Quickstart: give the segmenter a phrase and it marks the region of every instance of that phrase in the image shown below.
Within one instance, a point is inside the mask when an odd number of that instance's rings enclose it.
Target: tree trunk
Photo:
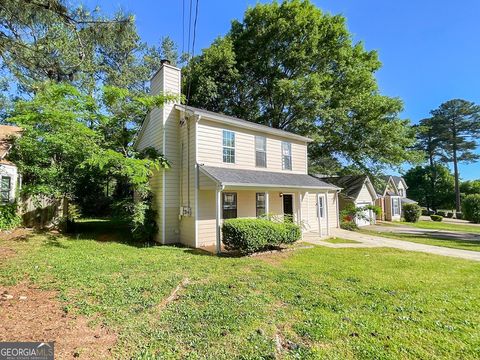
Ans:
[[[459,180],[458,164],[457,157],[457,152],[455,148],[453,151],[454,177],[455,177],[455,193],[456,201],[455,199],[456,207],[456,211],[459,212],[461,211],[461,201],[460,197]]]

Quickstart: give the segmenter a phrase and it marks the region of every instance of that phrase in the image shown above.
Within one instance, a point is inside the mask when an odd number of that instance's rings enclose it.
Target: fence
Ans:
[[[33,197],[22,198],[19,204],[19,209],[22,216],[24,226],[39,229],[49,228],[56,223],[62,218],[66,217],[68,212],[68,202],[67,198],[63,198],[57,199],[44,196],[37,196]]]

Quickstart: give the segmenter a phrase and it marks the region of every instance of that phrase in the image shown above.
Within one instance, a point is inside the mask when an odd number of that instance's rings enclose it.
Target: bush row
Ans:
[[[227,250],[237,250],[244,254],[250,254],[259,251],[271,249],[283,244],[290,244],[300,239],[301,235],[301,231],[299,226],[290,222],[277,222],[265,219],[238,218],[225,220],[222,227],[223,242]]]
[[[14,228],[20,226],[22,221],[21,217],[17,213],[17,205],[14,203],[8,203],[6,204],[0,204],[0,230],[9,230]]]
[[[464,202],[463,200],[462,208],[465,219],[470,221],[474,223],[480,223],[480,194],[473,194],[465,197]]]

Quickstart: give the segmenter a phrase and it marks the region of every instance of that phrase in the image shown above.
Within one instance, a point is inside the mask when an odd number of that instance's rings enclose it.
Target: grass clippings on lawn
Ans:
[[[337,249],[318,247],[293,251],[274,265],[257,257],[230,258],[206,255],[184,248],[165,246],[147,247],[127,241],[125,229],[117,225],[92,221],[79,229],[83,232],[67,237],[36,234],[23,242],[13,242],[18,255],[0,263],[0,286],[9,287],[24,283],[50,292],[69,316],[93,320],[118,335],[111,357],[116,359],[185,358],[221,359],[244,358],[396,359],[400,358],[447,359],[477,359],[480,346],[478,311],[480,307],[479,263],[387,248],[360,249]],[[173,302],[160,306],[187,277],[190,283],[175,293]],[[116,241],[97,241],[97,234],[111,232]]]

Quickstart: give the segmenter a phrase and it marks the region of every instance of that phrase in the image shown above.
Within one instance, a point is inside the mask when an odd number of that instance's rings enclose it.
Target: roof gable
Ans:
[[[367,175],[346,175],[348,176],[326,177],[320,178],[323,180],[330,183],[334,184],[342,189],[340,193],[345,196],[354,200],[358,198],[363,187],[365,185],[373,198],[376,198],[377,196],[376,192],[370,180]]]

